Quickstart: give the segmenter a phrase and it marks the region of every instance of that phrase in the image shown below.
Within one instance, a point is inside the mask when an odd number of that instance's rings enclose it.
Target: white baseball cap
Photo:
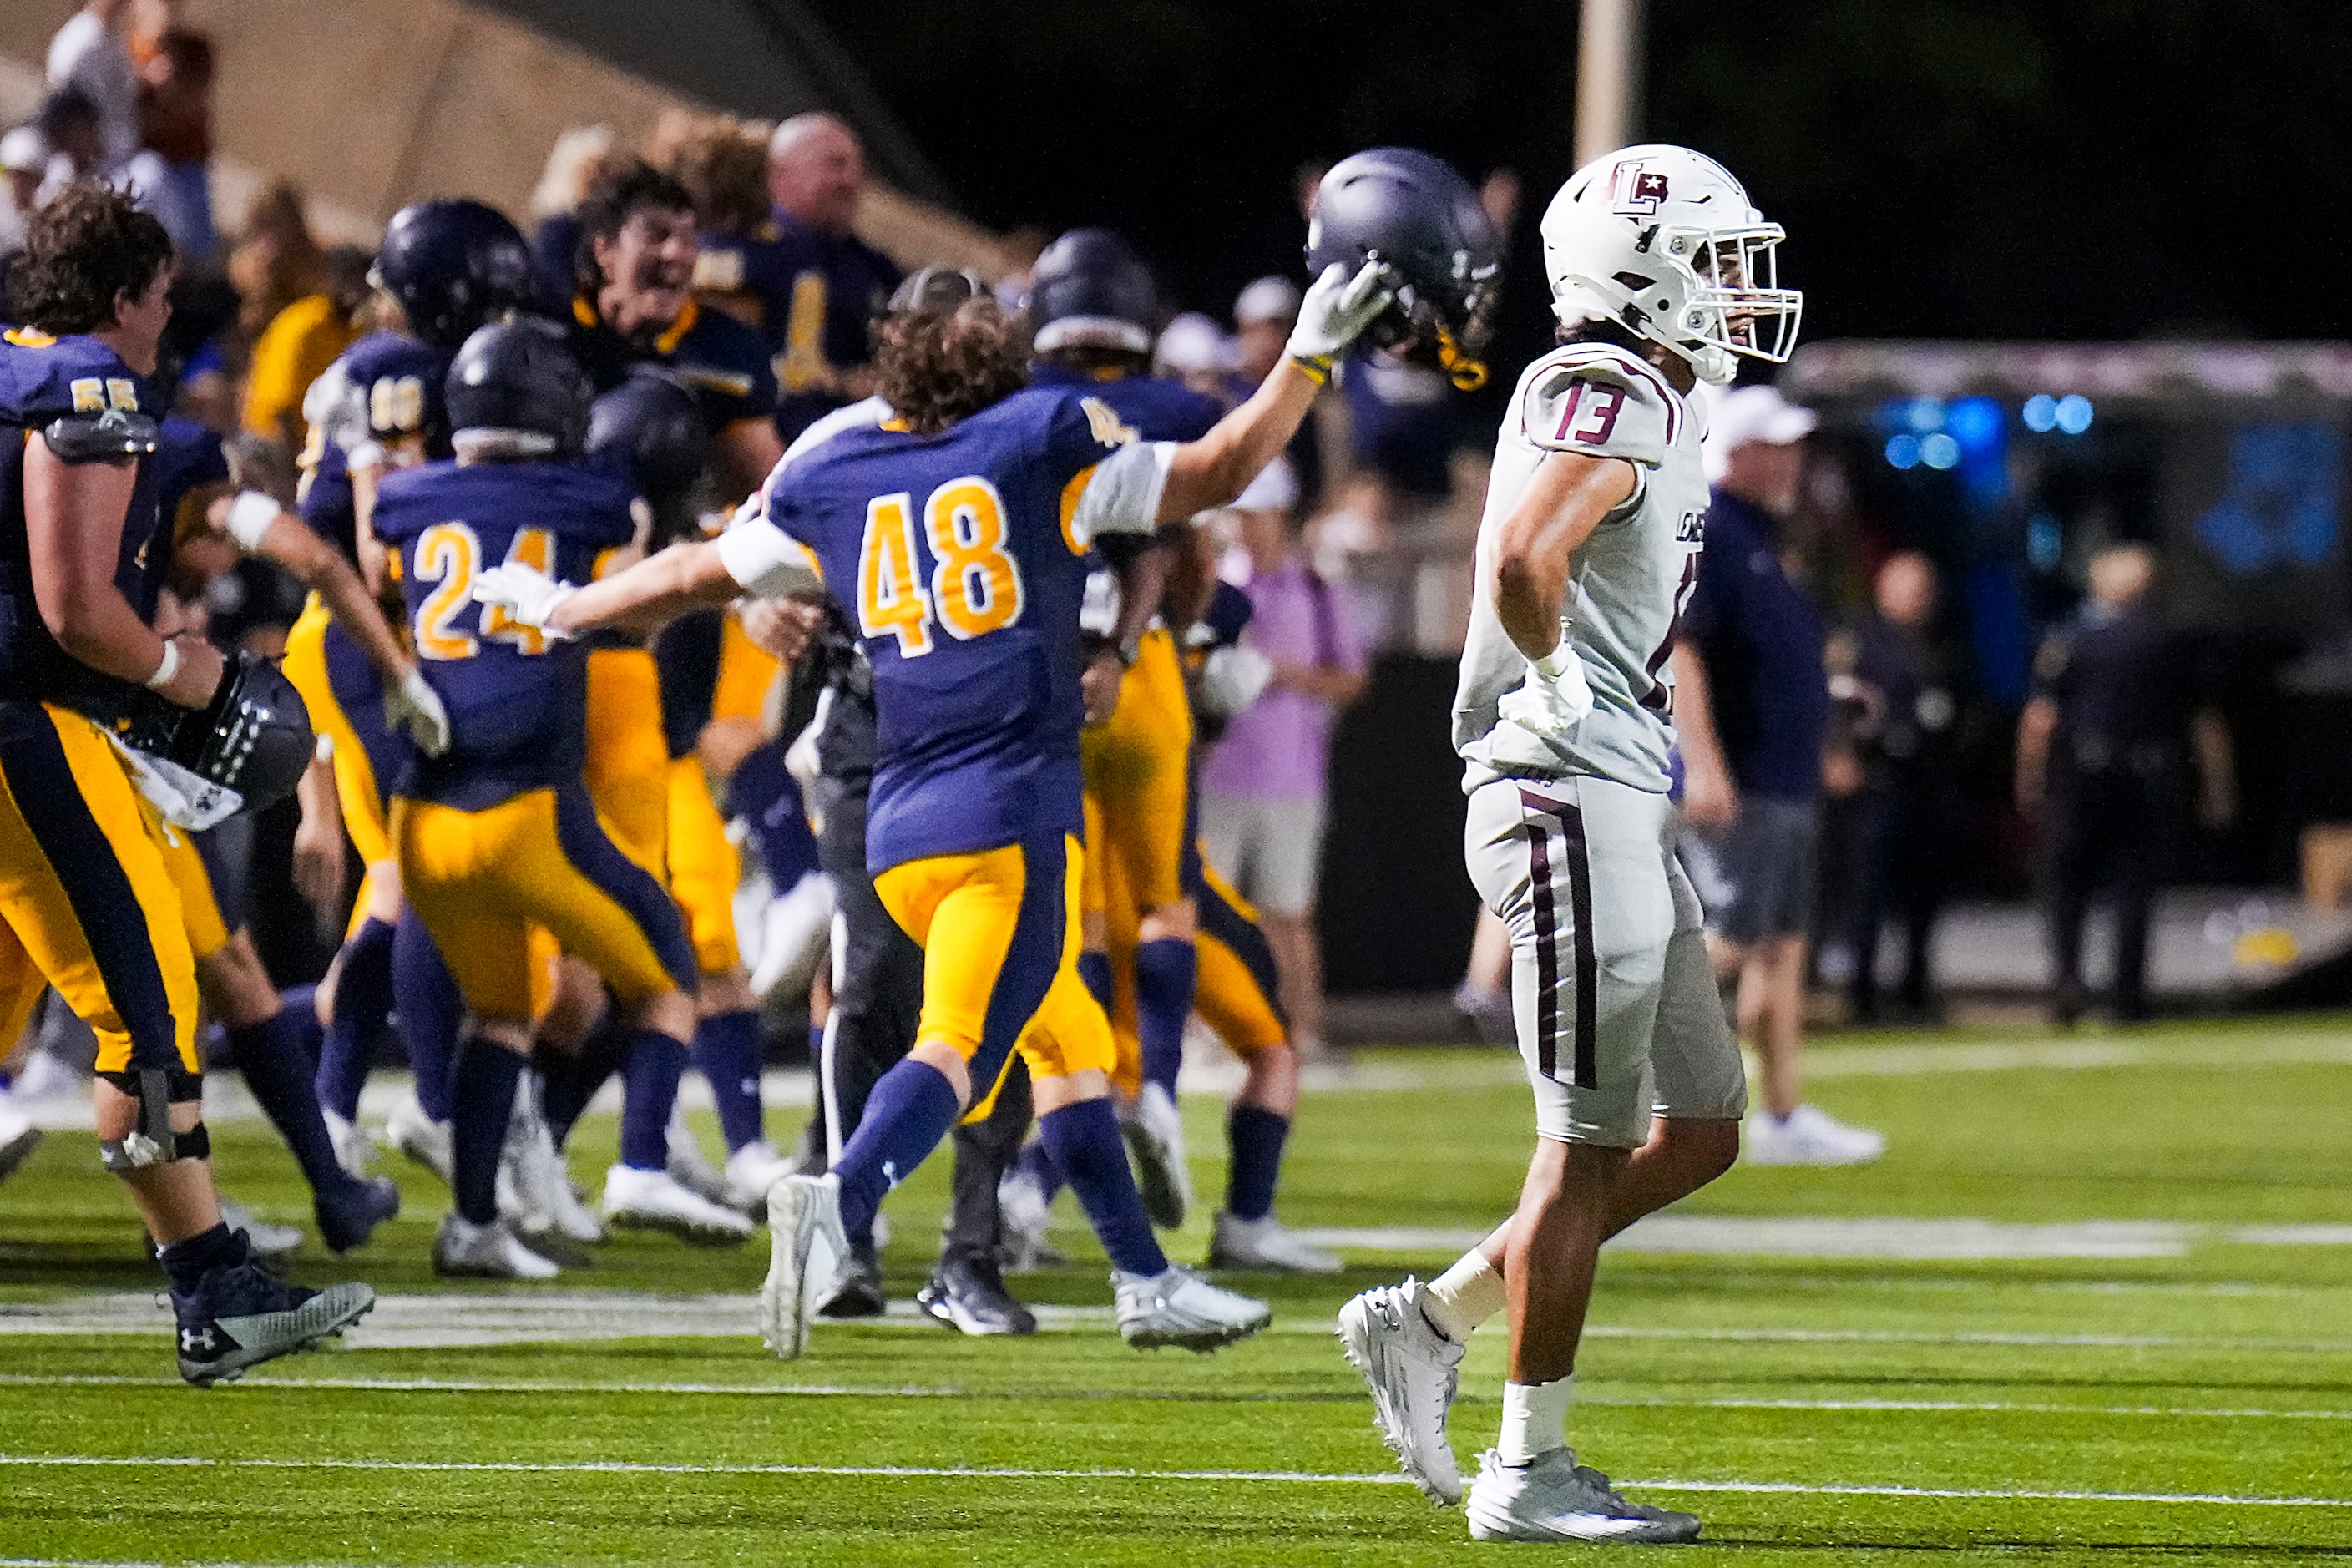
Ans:
[[[1204,313],[1187,311],[1173,318],[1159,336],[1154,352],[1155,368],[1166,374],[1221,373],[1234,368],[1238,357],[1234,347],[1214,321]]]
[[[1287,278],[1271,275],[1255,279],[1242,289],[1233,308],[1237,327],[1262,322],[1273,322],[1286,326],[1296,321],[1302,300],[1300,289]]]
[[[1753,442],[1787,446],[1804,439],[1815,430],[1819,421],[1812,409],[1789,402],[1771,385],[1759,384],[1733,389],[1715,399],[1703,441],[1703,458],[1709,481],[1720,480],[1732,452]]]
[[[36,126],[21,124],[0,136],[0,169],[9,173],[37,173],[45,171],[49,159],[49,152],[46,139]]]

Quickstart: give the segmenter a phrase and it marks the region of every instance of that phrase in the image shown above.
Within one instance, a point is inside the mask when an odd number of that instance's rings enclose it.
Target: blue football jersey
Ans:
[[[152,622],[171,574],[174,547],[201,523],[201,520],[181,518],[184,503],[198,489],[227,483],[232,477],[222,436],[194,421],[174,415],[161,421],[157,450],[151,461],[156,472],[156,502],[158,525],[146,547],[134,561],[134,571],[117,582],[141,616]]]
[[[571,347],[599,394],[619,385],[635,363],[657,363],[684,382],[694,394],[707,429],[715,435],[740,420],[770,418],[776,408],[777,386],[764,342],[756,330],[716,309],[706,309],[691,299],[672,326],[644,343],[623,337],[601,321],[593,301],[583,296],[572,300]]]
[[[32,580],[24,489],[24,456],[32,435],[61,418],[118,413],[152,415],[147,384],[106,345],[84,335],[55,338],[22,327],[0,336],[0,697],[57,700],[89,710],[111,707],[116,696],[135,689],[80,665],[58,646],[40,613]],[[152,457],[139,459],[136,487],[122,526],[115,581],[144,616],[152,614],[152,599],[142,605],[137,598],[160,525],[156,463]]]
[[[438,460],[451,455],[443,388],[452,354],[399,333],[378,331],[362,340],[334,362],[305,395],[303,409],[310,429],[302,456],[299,509],[304,522],[356,564],[356,521],[349,465],[351,452],[367,443],[411,447],[415,457]]]
[[[781,435],[787,440],[846,399],[834,390],[837,372],[871,362],[870,321],[883,311],[902,274],[893,261],[853,235],[827,235],[780,208],[761,229],[746,237],[706,235],[697,273],[698,287],[734,296],[751,305],[782,394],[775,418]]]
[[[1092,468],[1132,437],[1101,401],[1057,389],[1029,389],[930,437],[878,426],[846,430],[779,470],[760,500],[765,517],[813,553],[831,594],[843,604],[874,668],[877,758],[868,812],[868,861],[875,870],[932,855],[971,852],[1082,831],[1079,751],[1082,655],[1078,620],[1087,563],[1070,522]]]
[[[513,562],[570,582],[587,582],[597,552],[632,539],[631,489],[610,474],[582,464],[547,461],[466,465],[446,460],[388,475],[381,488],[373,522],[378,536],[399,553],[401,579],[419,666],[450,712],[453,744],[439,759],[415,755],[394,792],[470,810],[482,810],[530,789],[577,783],[584,766],[587,644],[545,637],[471,597],[476,574],[491,565]]]
[[[1031,366],[1032,386],[1062,387],[1085,393],[1107,405],[1143,440],[1192,441],[1202,437],[1225,412],[1222,405],[1174,381],[1149,375],[1133,375],[1099,379],[1090,374],[1043,362]]]

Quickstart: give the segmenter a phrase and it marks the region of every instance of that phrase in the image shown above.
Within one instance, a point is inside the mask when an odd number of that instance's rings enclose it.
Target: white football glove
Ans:
[[[1318,377],[1327,376],[1331,363],[1391,301],[1394,289],[1384,264],[1369,260],[1350,279],[1342,264],[1332,262],[1307,289],[1286,349],[1289,357]]]
[[[1552,653],[1530,664],[1528,678],[1520,687],[1505,695],[1498,704],[1498,717],[1551,743],[1565,741],[1594,704],[1580,662],[1565,640]]]
[[[1262,694],[1274,676],[1274,662],[1258,649],[1234,643],[1213,648],[1202,662],[1199,678],[1200,696],[1203,708],[1215,716],[1229,718],[1239,714]]]
[[[451,743],[451,724],[444,703],[419,669],[411,667],[396,687],[386,690],[382,702],[388,725],[406,730],[419,749],[428,757],[440,757]]]
[[[503,609],[512,620],[558,639],[571,637],[571,633],[546,624],[560,605],[579,590],[570,584],[559,582],[530,567],[507,563],[478,573],[473,581],[472,596],[476,601]]]

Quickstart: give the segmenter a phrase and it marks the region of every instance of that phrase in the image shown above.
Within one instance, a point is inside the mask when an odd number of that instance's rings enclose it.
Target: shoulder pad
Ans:
[[[55,419],[43,428],[43,437],[53,453],[64,463],[118,462],[154,454],[160,440],[159,425],[151,416],[111,409],[100,414],[75,414]]]
[[[1538,360],[1522,378],[1515,409],[1522,436],[1538,448],[1616,458],[1654,468],[1680,435],[1685,410],[1660,373],[1619,350],[1606,345],[1571,344]]]
[[[5,374],[0,374],[0,400],[14,421],[37,427],[62,417],[101,415],[112,411],[129,415],[144,414],[142,382],[111,350],[95,340],[79,336],[54,338],[21,327],[6,334]]]

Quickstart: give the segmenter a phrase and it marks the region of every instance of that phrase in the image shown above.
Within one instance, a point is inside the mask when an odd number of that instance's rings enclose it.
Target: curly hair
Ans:
[[[136,208],[130,195],[94,180],[79,180],[31,216],[26,226],[25,249],[10,279],[16,317],[26,324],[51,335],[80,334],[108,328],[115,323],[118,297],[126,292],[142,298],[173,261],[173,248],[167,232],[155,217]]]
[[[604,284],[593,250],[597,241],[613,242],[634,214],[644,210],[694,213],[695,205],[691,193],[674,176],[635,158],[610,164],[599,172],[578,205],[579,239],[574,258],[574,284],[578,290],[593,298]]]
[[[706,116],[678,127],[660,159],[648,158],[671,174],[691,194],[701,226],[722,233],[751,234],[767,220],[771,210],[764,139],[750,136],[743,122],[732,116]]]
[[[969,300],[950,312],[915,311],[888,316],[878,324],[875,360],[877,391],[911,432],[932,435],[1021,390],[1027,383],[1028,342],[1020,320],[1008,316],[992,298],[984,295]]]

